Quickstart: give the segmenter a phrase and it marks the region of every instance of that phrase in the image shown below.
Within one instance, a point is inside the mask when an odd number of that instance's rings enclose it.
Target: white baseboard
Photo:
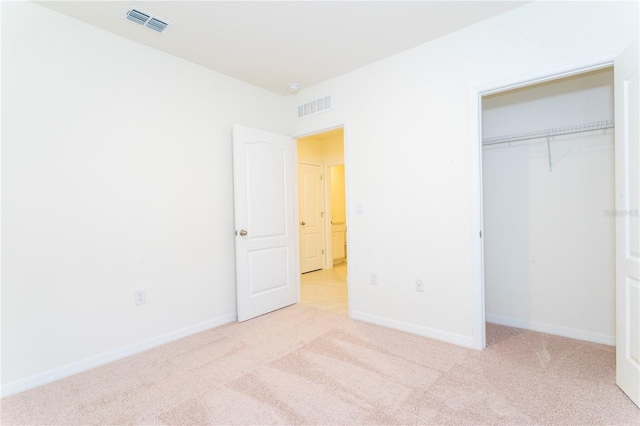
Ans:
[[[550,334],[581,340],[613,346],[615,346],[615,336],[606,335],[597,333],[574,329],[526,320],[502,316],[500,315],[486,314],[486,321],[492,323]]]
[[[2,385],[1,393],[3,397],[15,394],[24,391],[91,369],[147,350],[218,326],[235,321],[237,317],[235,313],[232,313],[187,327],[133,344],[122,348],[107,352],[40,373],[23,379],[21,379]]]
[[[444,331],[395,320],[366,313],[353,310],[350,314],[351,318],[398,330],[403,331],[422,336],[469,348],[473,348],[473,338]]]

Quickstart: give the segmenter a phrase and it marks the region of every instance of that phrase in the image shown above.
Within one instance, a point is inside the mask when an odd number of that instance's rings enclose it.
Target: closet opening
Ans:
[[[613,66],[594,70],[481,97],[481,187],[485,333],[487,347],[498,342],[505,326],[535,331],[614,346],[616,320],[615,245],[615,200],[614,109]]]

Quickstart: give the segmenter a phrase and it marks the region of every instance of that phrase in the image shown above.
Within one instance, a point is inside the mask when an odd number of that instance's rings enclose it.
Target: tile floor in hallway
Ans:
[[[327,269],[306,273],[301,275],[301,303],[309,306],[343,315],[348,315],[347,290],[347,263],[343,262],[336,265],[331,269]]]

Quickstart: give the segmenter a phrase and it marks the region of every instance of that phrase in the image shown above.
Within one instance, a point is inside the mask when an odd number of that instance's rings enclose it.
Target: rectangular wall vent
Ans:
[[[303,118],[308,116],[317,114],[331,110],[333,105],[331,96],[327,96],[320,98],[304,104],[297,107],[297,114],[298,118]]]
[[[163,33],[171,24],[164,20],[162,20],[146,12],[136,9],[131,8],[126,12],[125,18],[131,21],[150,29],[160,33]]]

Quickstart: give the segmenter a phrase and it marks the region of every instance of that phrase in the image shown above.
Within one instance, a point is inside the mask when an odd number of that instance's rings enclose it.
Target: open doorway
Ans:
[[[346,201],[345,197],[344,160],[344,135],[342,127],[328,131],[303,137],[297,140],[298,154],[298,184],[300,244],[300,302],[320,309],[327,310],[344,315],[348,313]]]
[[[485,305],[487,343],[489,347],[504,330],[495,324],[611,345],[615,345],[615,220],[606,212],[615,210],[614,117],[613,68],[610,67],[482,97],[482,168],[484,235]]]

